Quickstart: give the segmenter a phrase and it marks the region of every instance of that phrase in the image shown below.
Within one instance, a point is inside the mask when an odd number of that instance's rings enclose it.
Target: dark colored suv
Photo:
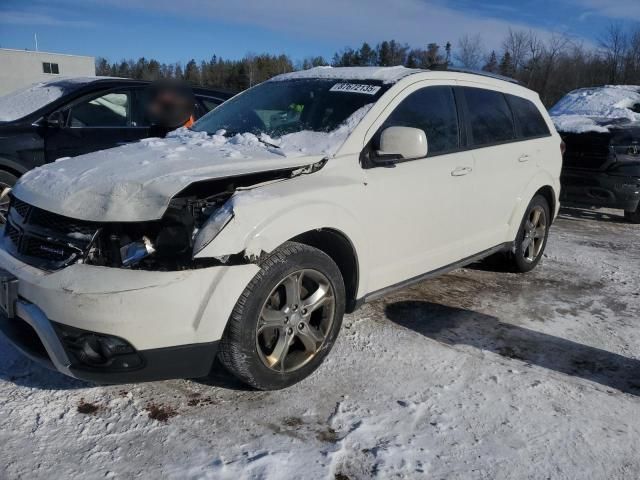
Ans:
[[[640,223],[640,86],[606,86],[580,89],[567,94],[550,112],[558,130],[566,145],[561,178],[562,188],[561,201],[592,207],[604,207],[624,210],[626,219],[633,223]]]
[[[22,174],[33,168],[60,158],[74,156],[113,147],[152,136],[151,126],[146,114],[146,99],[150,82],[106,77],[86,77],[82,78],[62,78],[40,84],[0,97],[0,188],[13,185]],[[193,92],[195,99],[194,115],[197,119],[232,96],[230,93],[194,87]]]

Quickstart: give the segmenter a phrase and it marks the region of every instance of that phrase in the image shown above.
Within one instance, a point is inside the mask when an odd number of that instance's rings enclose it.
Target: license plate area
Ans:
[[[8,318],[15,318],[15,307],[18,296],[18,281],[15,276],[4,270],[0,269],[0,311]]]

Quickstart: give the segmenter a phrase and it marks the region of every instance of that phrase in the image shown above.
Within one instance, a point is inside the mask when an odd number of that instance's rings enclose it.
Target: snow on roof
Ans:
[[[53,79],[33,84],[0,97],[0,121],[12,121],[22,118],[56,100],[71,91],[93,81],[113,78],[111,77],[57,77]]]
[[[300,71],[293,72],[279,75],[271,79],[271,81],[280,81],[298,79],[324,79],[347,80],[377,80],[386,83],[395,83],[405,77],[417,73],[424,72],[425,70],[407,68],[402,66],[388,67],[340,67],[322,66]]]
[[[565,132],[582,133],[591,131],[596,132],[607,132],[610,126],[628,123],[640,123],[640,86],[620,85],[622,86],[608,86],[579,89],[571,92],[561,99],[550,111],[553,120],[558,130]]]

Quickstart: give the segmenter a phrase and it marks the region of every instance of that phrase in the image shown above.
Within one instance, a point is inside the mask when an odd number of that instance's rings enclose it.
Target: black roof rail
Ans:
[[[447,71],[477,75],[481,76],[495,79],[523,86],[522,82],[519,81],[513,78],[494,73],[480,70],[477,70],[460,67],[452,67],[445,64],[435,64],[431,66],[430,65],[429,70],[436,71]]]

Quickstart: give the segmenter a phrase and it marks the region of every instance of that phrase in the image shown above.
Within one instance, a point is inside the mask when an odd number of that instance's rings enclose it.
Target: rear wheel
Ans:
[[[527,272],[535,268],[541,259],[545,249],[551,222],[550,208],[546,199],[540,195],[536,195],[531,201],[527,209],[516,238],[514,248],[510,255],[510,263],[514,270],[518,272]]]
[[[298,382],[308,376],[320,365],[331,349],[338,335],[345,307],[345,288],[339,269],[332,259],[321,251],[299,243],[289,242],[276,250],[260,263],[261,270],[246,288],[234,308],[220,345],[220,360],[231,372],[246,383],[258,389],[269,390],[284,388]]]
[[[631,223],[636,224],[640,224],[640,203],[635,211],[625,211],[625,219]]]

